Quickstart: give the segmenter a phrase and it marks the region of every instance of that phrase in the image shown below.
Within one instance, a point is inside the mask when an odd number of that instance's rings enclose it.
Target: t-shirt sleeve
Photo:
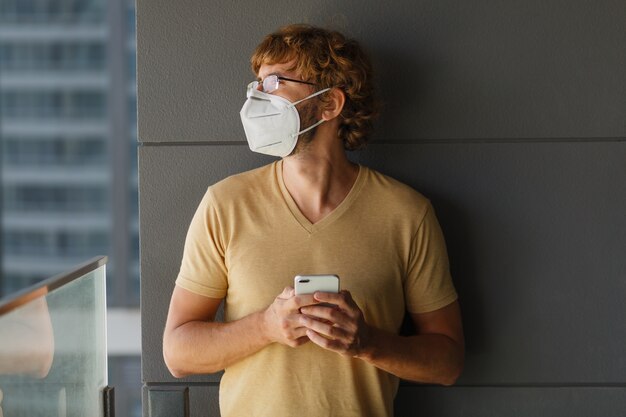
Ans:
[[[410,313],[424,313],[437,310],[448,305],[457,299],[457,294],[451,278],[447,252],[444,238],[432,206],[428,204],[422,221],[412,240],[409,256],[407,275],[405,283],[405,294],[407,309]]]
[[[221,231],[219,219],[215,206],[212,192],[210,187],[198,207],[193,217],[187,233],[180,270],[176,281],[176,285],[197,294],[213,298],[225,298],[228,287],[227,270],[224,259],[224,243]]]

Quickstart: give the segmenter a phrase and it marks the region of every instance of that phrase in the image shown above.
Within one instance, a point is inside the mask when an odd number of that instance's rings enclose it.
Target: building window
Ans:
[[[105,116],[105,98],[104,93],[96,91],[34,91],[22,90],[5,92],[0,95],[0,101],[3,111],[2,118],[21,119],[44,119],[48,118],[59,119],[100,119]]]
[[[87,71],[103,71],[106,67],[105,45],[100,42],[52,42],[45,41],[41,42],[24,42],[0,43],[0,69],[5,72],[16,71]]]
[[[105,213],[108,208],[108,196],[106,188],[92,185],[86,186],[49,186],[36,184],[38,185],[5,185],[3,190],[6,213],[16,212],[23,213],[55,212],[64,213],[80,213],[84,211]]]
[[[60,232],[50,231],[7,231],[4,236],[6,244],[5,253],[18,256],[31,256],[75,258],[80,259],[91,257],[99,253],[106,253],[108,249],[108,235],[104,232],[89,232],[75,231],[71,232],[65,231]]]
[[[103,166],[107,161],[106,139],[97,137],[72,138],[56,137],[49,138],[41,137],[6,137],[3,141],[3,165],[7,167],[22,167],[30,165],[39,166],[88,166],[92,167]]]
[[[95,23],[104,21],[106,0],[0,0],[0,23],[12,23],[16,24],[25,23]]]

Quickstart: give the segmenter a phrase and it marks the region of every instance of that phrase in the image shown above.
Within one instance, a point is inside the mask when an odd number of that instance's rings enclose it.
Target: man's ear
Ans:
[[[322,120],[329,121],[337,117],[342,111],[346,100],[344,92],[339,88],[333,88],[326,93],[328,101],[326,103],[322,112]]]

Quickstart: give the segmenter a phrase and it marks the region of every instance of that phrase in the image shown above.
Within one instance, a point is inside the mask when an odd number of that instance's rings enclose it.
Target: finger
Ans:
[[[305,326],[307,329],[312,330],[319,334],[326,336],[329,338],[342,341],[347,340],[347,331],[337,326],[332,323],[323,322],[306,316],[302,316],[300,320],[301,325]]]
[[[318,305],[316,306],[307,306],[300,309],[302,314],[304,314],[307,316],[327,320],[332,322],[339,323],[343,317],[340,316],[346,316],[342,312],[334,307],[331,307]]]
[[[339,293],[316,292],[314,295],[315,299],[320,302],[324,302],[337,305],[341,309],[349,311],[360,310],[356,304],[353,300],[348,290],[343,290]]]
[[[312,330],[307,330],[307,336],[310,341],[323,348],[329,350],[337,352],[342,353],[346,351],[345,347],[338,341],[329,339],[319,334]]]
[[[299,319],[302,315],[291,315],[280,322],[278,331],[281,339],[290,343],[294,340],[300,338],[305,337],[307,328],[300,323]]]
[[[289,337],[291,339],[300,339],[304,337],[306,337],[306,333],[308,329],[308,328],[304,326],[300,326],[293,329],[292,330]]]
[[[310,340],[306,334],[304,336],[294,339],[289,339],[284,342],[284,344],[290,347],[295,348],[300,346],[310,341]]]
[[[282,292],[279,296],[279,298],[286,299],[293,297],[295,294],[295,290],[290,286],[286,287],[285,287]]]
[[[316,300],[313,294],[303,294],[305,295],[300,295],[292,297],[293,307],[299,309],[306,306],[315,305],[320,303]]]
[[[295,340],[295,342],[296,346],[300,346],[310,341],[309,337],[305,333],[303,336]]]

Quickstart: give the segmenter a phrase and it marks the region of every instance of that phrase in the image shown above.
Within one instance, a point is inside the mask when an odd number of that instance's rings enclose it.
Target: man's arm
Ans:
[[[410,314],[418,334],[414,336],[404,337],[374,329],[370,334],[369,346],[364,349],[359,357],[378,367],[405,379],[417,382],[450,385],[454,384],[460,375],[464,365],[464,341],[458,301],[432,312],[420,314]]]
[[[203,374],[217,372],[274,342],[278,342],[293,347],[297,347],[309,341],[305,334],[306,330],[299,322],[299,308],[306,305],[316,304],[312,296],[293,297],[293,289],[289,287],[284,290],[267,309],[249,315],[239,320],[226,323],[214,322],[215,315],[222,300],[201,296],[176,286],[172,295],[163,340],[163,351],[165,362],[172,375],[178,378],[193,374]]]
[[[347,291],[343,291],[339,294],[318,293],[314,295],[317,300],[336,304],[339,308],[333,310],[312,306],[301,309],[304,314],[332,322],[325,323],[310,317],[301,317],[301,323],[310,329],[306,333],[310,340],[324,348],[361,359],[401,378],[417,382],[452,385],[461,373],[464,362],[464,342],[459,305],[456,301],[448,306],[432,312],[420,314],[410,314],[417,329],[417,335],[405,337],[374,328],[366,324],[362,313]]]

